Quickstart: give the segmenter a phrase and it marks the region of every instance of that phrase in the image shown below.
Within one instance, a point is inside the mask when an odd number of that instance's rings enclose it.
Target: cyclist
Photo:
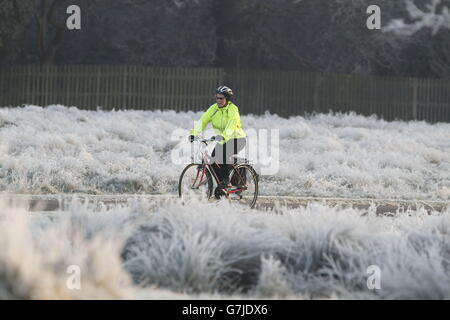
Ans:
[[[213,163],[212,167],[221,181],[218,187],[219,191],[229,187],[229,174],[234,160],[230,157],[236,154],[242,150],[246,144],[246,135],[242,127],[238,108],[231,100],[233,96],[233,92],[228,86],[221,86],[216,89],[216,103],[209,107],[207,111],[202,116],[200,120],[192,131],[189,137],[190,142],[193,142],[195,137],[205,130],[206,126],[211,122],[212,126],[216,133],[216,141],[218,141],[211,155]]]

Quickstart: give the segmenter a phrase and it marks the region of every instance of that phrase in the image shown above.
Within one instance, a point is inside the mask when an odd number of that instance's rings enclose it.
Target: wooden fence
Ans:
[[[127,109],[150,110],[158,109],[191,110],[203,110],[213,103],[214,88],[222,84],[228,85],[236,91],[235,101],[243,114],[262,114],[266,111],[284,116],[301,115],[306,113],[336,111],[344,112],[353,111],[365,115],[375,114],[387,120],[401,119],[406,120],[417,119],[432,122],[450,122],[450,80],[374,77],[367,76],[309,73],[292,71],[246,70],[201,68],[170,68],[135,66],[82,66],[78,65],[56,66],[27,65],[27,66],[0,67],[0,106],[18,106],[26,104],[40,105],[61,104],[86,109],[94,110],[100,107],[105,110],[116,109]]]

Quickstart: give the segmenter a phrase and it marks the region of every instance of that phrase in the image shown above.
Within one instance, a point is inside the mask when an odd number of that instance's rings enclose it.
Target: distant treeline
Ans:
[[[170,67],[204,67],[269,69],[414,77],[450,78],[450,30],[443,28],[434,34],[427,28],[408,36],[366,29],[367,7],[375,3],[381,8],[382,26],[386,25],[395,19],[410,19],[404,1],[380,0],[369,0],[140,0],[0,0],[0,64],[25,64],[32,63],[55,64],[127,64]],[[66,28],[67,7],[74,4],[81,6],[82,30],[71,31]],[[425,9],[430,0],[415,0],[417,7]],[[448,5],[449,0],[443,0],[441,6]]]

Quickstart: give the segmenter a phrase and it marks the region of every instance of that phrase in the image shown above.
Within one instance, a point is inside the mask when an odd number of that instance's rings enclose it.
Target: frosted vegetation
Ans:
[[[186,137],[189,130],[202,113],[165,111],[83,111],[73,107],[51,106],[46,108],[28,106],[20,108],[0,108],[0,190],[4,192],[37,194],[44,193],[88,193],[92,194],[143,193],[163,194],[176,192],[178,178],[184,165],[172,163],[173,149],[180,147],[186,151],[190,147]],[[241,117],[245,129],[278,129],[280,138],[280,162],[278,174],[261,177],[260,194],[330,197],[420,199],[450,200],[450,124],[400,121],[388,122],[372,117],[366,117],[353,114],[321,114],[305,118],[299,116],[286,119],[268,114],[260,116],[249,115]]]
[[[97,204],[87,205],[74,201],[67,210],[50,215],[32,214],[6,203],[0,205],[0,299],[22,298],[29,299],[72,299],[129,298],[157,299],[214,298],[306,298],[395,299],[450,299],[450,211],[428,215],[423,209],[401,213],[394,217],[376,217],[373,208],[367,211],[326,207],[317,204],[298,209],[276,208],[272,211],[247,210],[241,207],[235,207],[224,201],[212,205],[194,200],[186,204],[173,200],[160,206],[145,202],[130,202],[122,207],[103,209]],[[81,268],[81,290],[69,290],[66,284],[70,276],[66,269],[74,264]],[[367,267],[377,265],[380,269],[380,290],[369,290]]]
[[[414,22],[410,23],[405,23],[403,19],[393,19],[384,29],[384,31],[393,32],[399,35],[403,35],[410,36],[419,31],[426,28],[430,29],[433,36],[437,34],[440,29],[450,29],[450,9],[440,0],[431,0],[429,4],[425,5],[426,11],[420,10],[412,0],[406,0],[406,8],[410,18]]]

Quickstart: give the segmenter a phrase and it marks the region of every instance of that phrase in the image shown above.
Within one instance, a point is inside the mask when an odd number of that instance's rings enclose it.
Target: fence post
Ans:
[[[414,78],[412,83],[413,87],[413,96],[412,103],[413,101],[412,110],[412,114],[413,120],[417,120],[417,106],[418,102],[417,98],[418,94],[418,79],[416,79]]]
[[[315,76],[315,80],[313,101],[314,111],[318,113],[319,111],[319,92],[321,80],[322,75],[320,73],[316,73]],[[321,109],[320,111],[322,111]]]
[[[128,100],[128,71],[129,67],[130,66],[126,65],[122,67],[123,71],[123,75],[122,84],[123,84],[122,89],[122,102],[118,109],[123,109],[121,108],[127,109],[130,105],[129,101]]]

